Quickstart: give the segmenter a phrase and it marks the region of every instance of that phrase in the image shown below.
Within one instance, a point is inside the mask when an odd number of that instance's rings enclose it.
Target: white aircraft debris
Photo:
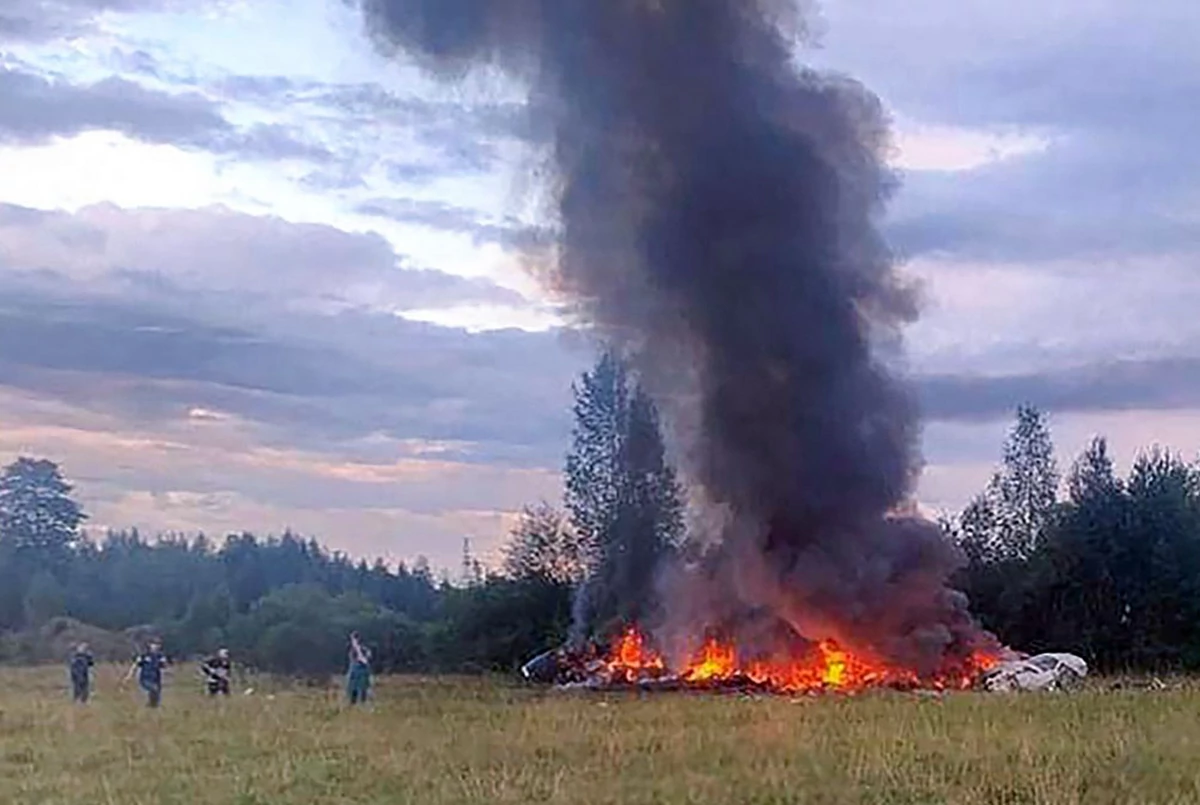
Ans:
[[[986,690],[998,692],[1017,691],[1041,691],[1066,689],[1078,684],[1087,675],[1088,669],[1086,661],[1075,655],[1067,653],[1045,653],[1017,660],[1003,662],[986,672],[981,679],[981,684]]]

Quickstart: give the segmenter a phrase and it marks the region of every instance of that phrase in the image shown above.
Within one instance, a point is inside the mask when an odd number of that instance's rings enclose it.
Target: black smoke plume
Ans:
[[[918,469],[918,422],[910,395],[882,363],[915,310],[875,225],[893,178],[883,165],[889,135],[878,100],[854,81],[801,68],[792,57],[804,34],[802,17],[788,0],[358,0],[378,41],[408,52],[450,78],[477,66],[497,66],[530,84],[532,112],[552,128],[560,235],[557,280],[587,323],[623,351],[667,414],[683,469],[704,500],[697,534],[710,538],[705,556],[667,578],[661,636],[694,639],[700,625],[753,634],[775,634],[783,624],[808,639],[835,637],[921,668],[932,668],[981,638],[960,597],[945,585],[958,557],[931,522],[893,514],[909,495]]]

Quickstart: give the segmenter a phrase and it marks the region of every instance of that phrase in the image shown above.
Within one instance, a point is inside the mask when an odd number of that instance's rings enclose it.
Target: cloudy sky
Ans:
[[[586,347],[556,326],[555,310],[529,275],[543,202],[537,125],[523,114],[520,88],[483,74],[449,91],[372,52],[353,13],[339,0],[3,0],[0,17],[0,461],[27,452],[61,461],[97,526],[195,532],[300,530],[350,553],[455,565],[465,535],[485,554],[499,542],[513,511],[526,502],[557,497],[572,378],[591,359]],[[907,272],[922,282],[925,315],[908,333],[910,363],[927,412],[922,502],[936,509],[958,508],[986,480],[1015,404],[1028,400],[1048,409],[1064,463],[1095,433],[1106,433],[1123,463],[1144,445],[1164,443],[1191,457],[1200,447],[1200,155],[1192,141],[1200,125],[1200,3],[1178,0],[1139,5],[1120,0],[828,0],[819,11],[817,46],[804,59],[856,75],[880,94],[896,120],[895,164],[905,180],[885,226]]]

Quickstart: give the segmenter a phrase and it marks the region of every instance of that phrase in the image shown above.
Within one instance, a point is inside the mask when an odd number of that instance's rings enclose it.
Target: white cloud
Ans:
[[[925,259],[914,260],[905,269],[923,282],[927,312],[908,333],[915,367],[926,372],[968,372],[982,375],[1049,370],[1090,362],[1176,355],[1200,355],[1200,320],[1193,314],[1200,304],[1200,276],[1191,257],[1185,256],[1101,259],[1097,260],[1065,260],[1047,264],[1002,263]]]
[[[212,203],[221,198],[230,182],[216,172],[216,158],[209,153],[184,151],[169,145],[139,143],[115,132],[89,132],[47,145],[0,148],[0,174],[5,177],[0,201],[40,208],[73,210],[86,205],[109,202],[128,207],[144,206],[189,207]]]
[[[516,328],[532,332],[542,332],[562,326],[563,318],[552,311],[481,305],[469,305],[426,310],[409,310],[404,313],[405,318],[432,323],[447,327],[461,328],[473,333],[512,328]]]
[[[948,126],[924,125],[916,122],[900,120],[896,125],[895,144],[897,151],[893,164],[898,168],[915,171],[967,171],[1014,157],[1045,151],[1052,141],[1048,136],[1019,131],[990,131]]]

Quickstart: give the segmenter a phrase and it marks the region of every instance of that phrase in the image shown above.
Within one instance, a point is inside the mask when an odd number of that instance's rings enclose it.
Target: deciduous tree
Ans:
[[[0,540],[17,555],[32,560],[38,567],[61,571],[80,536],[79,527],[86,518],[80,506],[71,496],[73,488],[64,478],[58,466],[50,460],[21,457],[0,472]]]
[[[565,512],[544,501],[538,504],[524,507],[503,551],[503,569],[506,576],[519,580],[533,579],[571,585],[581,582],[585,574],[585,559],[584,548],[578,531],[574,528]]]

